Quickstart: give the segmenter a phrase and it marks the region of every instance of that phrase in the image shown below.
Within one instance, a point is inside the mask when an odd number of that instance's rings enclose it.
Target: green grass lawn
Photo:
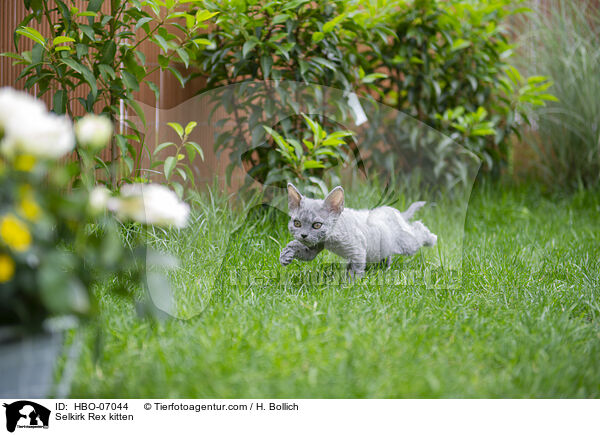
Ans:
[[[463,259],[462,284],[446,290],[416,282],[381,285],[373,278],[383,271],[371,268],[365,280],[349,283],[313,282],[304,278],[307,271],[318,271],[331,257],[321,255],[317,262],[292,264],[279,279],[272,278],[283,270],[278,263],[279,246],[289,241],[285,218],[272,214],[233,213],[223,198],[207,197],[196,202],[196,219],[187,231],[159,236],[154,244],[181,257],[181,267],[170,276],[175,284],[176,318],[152,323],[136,316],[134,306],[103,293],[99,341],[92,327],[88,328],[72,391],[73,397],[195,397],[199,398],[268,397],[340,398],[401,397],[600,397],[600,230],[600,196],[597,192],[548,197],[533,188],[475,186],[469,205],[463,244],[459,209],[450,201],[432,206],[419,215],[435,231],[448,234],[438,248],[396,261],[396,267],[414,270],[431,267],[446,269],[445,263]],[[359,194],[348,197],[351,207],[365,199]],[[241,225],[242,229],[231,239],[230,232]],[[95,359],[96,342],[101,350]],[[241,276],[247,279],[222,279]]]

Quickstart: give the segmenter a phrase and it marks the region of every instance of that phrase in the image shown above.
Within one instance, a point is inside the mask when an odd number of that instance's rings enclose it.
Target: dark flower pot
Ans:
[[[68,348],[64,347],[66,330],[71,328],[63,327],[46,328],[47,331],[34,335],[23,335],[16,327],[0,327],[0,398],[45,398],[50,396],[61,397],[68,396],[70,388],[71,375],[79,352],[80,342],[78,334]],[[54,374],[57,367],[57,362],[63,351],[67,353],[67,359],[60,381],[55,385]]]

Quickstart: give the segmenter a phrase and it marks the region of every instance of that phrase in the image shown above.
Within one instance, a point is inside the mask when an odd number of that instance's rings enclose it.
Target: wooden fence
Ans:
[[[202,105],[187,104],[186,107],[195,107],[192,114],[189,109],[185,111],[177,108],[203,89],[206,81],[202,77],[189,81],[184,89],[171,73],[157,70],[148,78],[160,87],[160,99],[158,100],[148,86],[143,84],[135,97],[145,112],[147,122],[146,133],[146,144],[153,146],[164,141],[175,141],[176,136],[166,124],[171,121],[184,122],[193,120],[199,123],[191,139],[199,143],[205,152],[205,162],[195,164],[195,170],[201,180],[209,181],[217,174],[224,174],[227,158],[226,154],[218,159],[212,150],[214,130],[207,123],[208,115],[210,108]],[[0,52],[16,51],[13,41],[14,31],[26,15],[26,11],[23,0],[0,0]],[[9,86],[19,89],[24,89],[24,80],[16,80],[24,67],[13,64],[14,60],[6,57],[0,57],[0,87]],[[156,66],[159,49],[153,43],[145,42],[139,47],[146,57],[149,68]],[[44,22],[40,25],[35,20],[28,25],[35,28],[45,35],[49,34],[48,24]],[[18,51],[31,50],[33,42],[22,36]],[[88,91],[85,86],[80,86],[71,97],[86,97]],[[51,107],[52,94],[49,92],[39,97],[45,102],[47,107]],[[73,102],[72,108],[75,115],[84,115],[83,111],[78,102]],[[81,9],[86,9],[84,0],[75,0],[75,5]],[[141,163],[140,168],[147,167],[148,162],[146,158]],[[102,158],[109,159],[109,150],[106,149]],[[37,97],[38,90],[35,86],[30,92]],[[103,11],[107,11],[110,2],[104,2]],[[132,116],[127,113],[122,113],[122,117]],[[117,129],[125,127],[120,124]],[[139,175],[147,176],[147,172]]]

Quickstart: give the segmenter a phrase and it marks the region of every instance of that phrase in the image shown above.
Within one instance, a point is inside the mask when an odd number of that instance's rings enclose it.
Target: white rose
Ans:
[[[0,88],[0,132],[4,131],[6,127],[13,119],[17,122],[26,122],[28,115],[36,118],[46,113],[46,109],[43,103],[26,93],[17,91],[9,87]]]
[[[72,124],[68,118],[49,113],[45,109],[44,105],[38,100],[23,92],[17,92],[9,88],[3,88],[0,93],[0,122],[4,135],[0,147],[0,151],[6,155],[13,155],[17,153],[28,154],[41,158],[56,159],[61,157],[73,149],[75,144]]]
[[[113,131],[113,127],[111,121],[106,116],[88,115],[79,120],[75,125],[75,133],[79,144],[92,150],[95,151],[105,147],[110,141]]]
[[[90,193],[88,201],[89,201],[89,207],[92,213],[97,214],[102,212],[106,210],[110,199],[110,190],[103,186],[96,186]]]
[[[172,225],[181,228],[186,226],[190,210],[187,204],[179,200],[176,194],[165,186],[154,184],[133,184],[124,186],[121,190],[121,196],[117,198],[110,198],[108,202],[108,208],[122,218],[129,219],[142,223],[167,226]]]

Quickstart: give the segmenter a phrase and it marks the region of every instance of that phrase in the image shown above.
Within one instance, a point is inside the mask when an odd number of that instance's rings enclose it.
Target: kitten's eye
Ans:
[[[322,224],[323,223],[318,222],[314,222],[312,225],[312,226],[314,229],[318,229],[321,228]]]
[[[294,220],[294,226],[298,228],[302,226],[301,222],[298,220]]]

